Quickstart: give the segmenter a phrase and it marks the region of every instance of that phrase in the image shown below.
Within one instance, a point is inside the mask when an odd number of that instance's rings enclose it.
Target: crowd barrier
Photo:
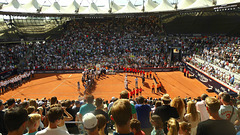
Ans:
[[[4,80],[10,77],[18,74],[17,68],[13,68],[15,69],[10,70],[0,73],[0,80]]]
[[[228,86],[225,85],[227,84],[224,84],[215,78],[214,78],[210,76],[206,73],[205,72],[200,70],[196,68],[192,65],[189,63],[185,62],[186,66],[186,69],[192,74],[193,74],[196,79],[197,79],[203,84],[213,91],[217,94],[219,94],[221,92],[226,92],[235,97],[238,95],[238,91],[234,90]]]

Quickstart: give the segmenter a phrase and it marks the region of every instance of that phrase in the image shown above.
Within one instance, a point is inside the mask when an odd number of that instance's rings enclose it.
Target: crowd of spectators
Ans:
[[[222,37],[218,36],[212,37],[192,37],[180,36],[170,37],[161,35],[159,18],[155,17],[140,17],[138,18],[126,18],[96,19],[86,19],[76,20],[69,22],[61,37],[43,42],[30,44],[20,45],[0,46],[1,72],[21,66],[27,69],[83,69],[87,67],[93,67],[97,64],[101,63],[101,65],[117,68],[128,67],[166,67],[178,65],[178,63],[174,63],[179,60],[175,57],[176,61],[171,62],[170,51],[170,47],[180,47],[183,53],[199,55],[201,59],[219,66],[221,68],[223,68],[235,73],[239,73],[240,71],[239,63],[240,63],[239,41],[238,37]]]
[[[87,133],[89,135],[108,135],[110,130],[115,135],[119,134],[138,135],[165,135],[206,135],[210,134],[227,135],[234,135],[238,132],[240,123],[239,113],[240,101],[240,97],[234,98],[227,93],[219,93],[218,98],[214,97],[208,97],[208,95],[204,94],[200,97],[194,98],[189,97],[187,98],[176,97],[171,99],[169,95],[165,94],[160,99],[145,98],[141,96],[132,99],[128,99],[128,92],[123,90],[120,94],[120,99],[113,98],[110,102],[101,98],[95,98],[91,95],[86,95],[84,99],[80,100],[57,100],[57,97],[53,97],[49,99],[44,98],[40,100],[38,99],[24,99],[24,101],[12,99],[7,100],[6,104],[0,101],[0,133],[4,135],[9,134],[21,134],[32,135],[57,134],[62,135]],[[116,130],[110,128],[113,123]]]
[[[206,61],[202,61],[196,60],[200,57],[194,56],[192,57],[187,57],[188,60],[186,60],[199,69],[205,72],[211,76],[215,78],[232,87],[236,89],[236,90],[240,90],[240,79],[238,73],[240,68],[239,65],[235,67],[233,67],[239,70],[235,72],[229,71],[230,72],[226,72],[224,69],[220,68],[222,67],[214,66],[210,64]]]
[[[156,17],[148,17],[146,18],[126,18],[104,19],[95,20],[93,19],[86,19],[68,22],[69,23],[66,29],[63,33],[61,37],[44,42],[23,45],[1,46],[1,71],[5,71],[17,67],[19,64],[24,66],[27,69],[63,69],[74,68],[76,69],[88,67],[92,67],[100,63],[106,66],[123,67],[121,66],[140,67],[157,67],[170,66],[170,53],[168,41],[166,37],[160,37],[160,28],[159,19]],[[177,37],[174,42],[178,41]]]
[[[27,55],[28,50],[29,46],[27,45],[6,45],[8,46],[1,45],[0,48],[0,72],[2,72],[10,70],[16,68],[22,59],[26,57]]]
[[[239,43],[240,41],[238,37],[226,37],[217,36],[213,37],[202,37],[198,39],[202,41],[201,42],[195,43],[195,47],[189,48],[192,53],[191,55],[184,57],[183,56],[183,61],[189,62],[190,63],[201,70],[207,73],[211,76],[238,90],[240,89],[240,79],[238,74],[240,73],[240,47]]]
[[[233,38],[220,38],[214,39],[218,41],[216,45],[214,45],[211,47],[205,47],[202,54],[201,53],[200,58],[219,67],[227,70],[228,71],[235,73],[240,73],[240,52],[239,39],[235,37],[231,37]]]

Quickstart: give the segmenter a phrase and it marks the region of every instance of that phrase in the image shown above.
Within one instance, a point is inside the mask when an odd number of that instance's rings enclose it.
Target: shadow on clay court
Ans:
[[[136,77],[140,78],[141,76],[137,74],[131,74],[127,76]]]
[[[106,76],[107,75],[101,75],[103,76],[99,76],[101,77],[96,80],[103,80],[110,77]]]
[[[56,80],[48,81],[49,82],[38,83],[30,86],[35,86],[36,86],[49,83],[55,82],[61,80],[62,80],[62,76],[60,79],[56,78]],[[24,87],[19,87],[19,89],[23,89],[29,87],[29,86],[22,86]],[[67,78],[63,78],[66,80],[67,80],[69,79]],[[74,77],[70,78],[73,79],[78,77],[76,77],[72,78]],[[53,75],[51,76],[57,76],[55,75],[57,74]],[[27,81],[26,83],[28,83]],[[70,81],[68,81],[68,82],[69,82]]]
[[[89,93],[87,94],[92,94],[96,89],[97,81],[94,81],[93,84],[92,84],[87,92]]]
[[[144,82],[144,87],[149,88],[150,88],[149,84],[146,82]]]
[[[164,86],[162,86],[161,91],[161,92],[165,94],[166,92],[167,94],[166,88],[165,90]]]
[[[56,74],[35,74],[33,79],[32,77],[31,80],[34,80],[41,79],[53,76],[56,76]]]
[[[159,93],[155,93],[155,95],[156,95],[160,96],[164,94]]]
[[[124,76],[122,74],[118,74],[120,76]]]

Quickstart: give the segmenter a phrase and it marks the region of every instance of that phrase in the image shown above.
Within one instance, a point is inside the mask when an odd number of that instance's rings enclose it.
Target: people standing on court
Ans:
[[[197,135],[236,135],[236,131],[233,124],[228,120],[224,120],[219,116],[220,102],[214,97],[208,97],[204,100],[206,101],[206,108],[209,114],[209,119],[205,121],[203,121],[198,124],[197,131]]]
[[[155,84],[153,82],[152,87],[152,93],[155,93]]]
[[[149,73],[150,77],[151,79],[152,77],[152,71],[151,69]]]
[[[139,93],[139,88],[136,88],[136,97],[138,97]]]
[[[129,96],[130,94],[130,99],[134,98],[133,97],[133,91],[130,90],[129,94],[130,92]]]
[[[188,69],[186,72],[188,78],[189,78],[189,74],[190,74]]]
[[[80,91],[80,82],[78,80],[77,84],[78,88],[78,91]]]
[[[184,72],[184,76],[186,76],[186,67],[184,67],[183,72]]]
[[[144,73],[142,76],[142,84],[144,87],[145,78]]]
[[[142,94],[143,89],[142,89],[140,85],[139,92],[141,96]]]
[[[161,82],[158,82],[157,87],[157,93],[160,93],[161,91]]]
[[[128,80],[125,79],[124,84],[126,90],[128,90]]]
[[[135,88],[138,88],[138,78],[136,76],[135,81]]]
[[[135,98],[135,88],[133,88],[132,93],[133,98]]]

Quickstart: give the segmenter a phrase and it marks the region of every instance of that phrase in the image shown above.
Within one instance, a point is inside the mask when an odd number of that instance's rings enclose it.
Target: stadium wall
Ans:
[[[4,80],[10,77],[18,74],[17,68],[13,68],[15,69],[10,70],[0,73],[0,80]]]

